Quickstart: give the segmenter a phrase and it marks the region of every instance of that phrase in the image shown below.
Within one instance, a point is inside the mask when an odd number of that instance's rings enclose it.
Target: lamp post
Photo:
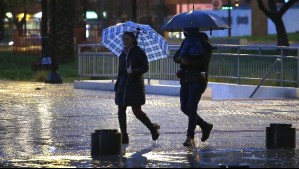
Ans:
[[[47,4],[47,0],[43,0],[41,1],[42,5],[41,3],[42,9],[42,31],[41,29],[42,35],[42,57],[47,57],[49,56],[48,49],[48,15]]]
[[[228,26],[231,27],[231,11],[232,5],[231,4],[231,0],[228,0]],[[228,36],[231,37],[231,29],[228,29]]]
[[[56,12],[56,0],[51,0],[51,16],[50,29],[50,33],[51,39],[50,37],[51,47],[51,71],[48,75],[47,80],[46,78],[45,83],[56,84],[61,84],[62,82],[61,78],[60,77],[56,72],[58,68],[57,58],[56,49],[55,51],[56,47],[56,16],[55,18]]]
[[[132,7],[132,20],[133,22],[137,22],[137,1],[135,0],[133,0],[131,1],[132,5],[131,3]]]

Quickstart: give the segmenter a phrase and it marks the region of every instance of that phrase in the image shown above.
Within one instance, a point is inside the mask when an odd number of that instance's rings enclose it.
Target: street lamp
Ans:
[[[231,28],[231,11],[232,5],[231,4],[231,0],[228,0],[228,26]],[[228,30],[228,36],[231,37],[231,29],[229,29]]]
[[[56,71],[58,68],[57,58],[56,55],[57,55],[55,50],[56,48],[56,28],[56,20],[55,16],[56,12],[56,0],[51,0],[51,18],[50,27],[50,31],[51,41],[50,39],[51,45],[51,71],[48,75],[47,80],[46,78],[45,83],[56,84],[62,84],[62,80]]]
[[[42,34],[42,57],[47,57],[49,56],[48,49],[48,15],[47,4],[47,0],[43,0],[41,1],[42,5],[41,3],[42,9],[42,13],[41,11],[42,15],[41,14],[42,22],[42,32],[41,30]]]

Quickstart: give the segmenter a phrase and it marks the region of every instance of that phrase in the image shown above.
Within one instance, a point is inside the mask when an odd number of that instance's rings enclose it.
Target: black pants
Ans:
[[[194,138],[196,125],[198,125],[202,128],[207,123],[197,114],[198,104],[204,91],[205,91],[207,84],[203,83],[189,83],[187,84],[181,84],[180,96],[181,108],[182,112],[188,116],[188,121],[189,119],[188,125],[187,136]]]
[[[137,119],[139,119],[152,133],[155,129],[154,126],[146,114],[142,111],[141,106],[132,106],[132,110]],[[121,132],[122,134],[126,134],[127,132],[126,114],[127,106],[118,106],[118,116]]]

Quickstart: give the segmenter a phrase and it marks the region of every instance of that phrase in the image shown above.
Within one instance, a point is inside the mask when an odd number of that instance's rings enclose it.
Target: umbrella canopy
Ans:
[[[196,10],[191,10],[193,11],[181,13],[176,15],[172,18],[165,24],[162,27],[163,30],[172,31],[180,31],[184,28],[199,28],[200,31],[219,30],[228,29],[230,28],[225,22],[222,18],[214,14],[200,11]]]
[[[103,30],[102,43],[102,44],[119,57],[123,49],[123,45],[122,38],[123,33],[127,31],[132,32],[139,32],[138,35],[137,42],[138,40],[138,46],[140,46],[145,52],[148,58],[148,62],[168,57],[166,56],[168,56],[169,51],[169,46],[168,42],[148,25],[140,24],[135,23],[131,21],[127,21],[127,22],[113,26],[107,28]]]

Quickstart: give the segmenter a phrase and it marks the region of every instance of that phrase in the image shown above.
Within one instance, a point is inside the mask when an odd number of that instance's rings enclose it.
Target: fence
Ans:
[[[26,54],[42,56],[42,43],[41,30],[37,29],[28,29],[20,31],[14,30],[13,33],[13,41],[14,43],[13,48],[13,52],[17,54]],[[75,28],[74,31],[74,39],[75,45],[85,43],[96,43],[100,42],[100,36],[101,30],[95,29],[88,29]]]
[[[27,54],[38,55],[42,56],[41,55],[42,46],[41,48],[42,39],[40,34],[40,30],[24,30],[20,32],[16,30],[15,30],[13,34],[13,39],[14,43],[13,48],[13,52],[17,54]]]
[[[299,86],[299,67],[299,48],[291,47],[252,46],[234,45],[213,45],[217,48],[213,53],[210,64],[209,77],[210,81],[231,83],[240,84],[251,84],[256,85],[263,80],[266,85],[295,87]],[[78,45],[79,77],[93,77],[109,79],[114,79],[117,77],[118,65],[118,61],[117,57],[102,46],[98,44],[93,44],[83,45]],[[173,53],[180,47],[177,45],[170,45],[170,53],[168,58],[150,62],[150,67],[148,73],[145,74],[145,78],[149,79],[178,80],[175,73],[179,68],[179,65],[175,64],[172,59]]]

